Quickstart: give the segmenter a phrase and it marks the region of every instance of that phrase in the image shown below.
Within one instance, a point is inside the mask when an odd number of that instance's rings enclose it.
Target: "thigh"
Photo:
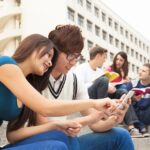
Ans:
[[[68,150],[67,146],[62,142],[58,141],[51,140],[49,141],[44,141],[33,143],[28,144],[24,145],[17,146],[13,147],[6,147],[2,149],[5,150]]]
[[[71,137],[67,136],[64,132],[58,131],[52,130],[54,131],[50,131],[35,135],[35,136],[30,137],[26,139],[11,145],[12,146],[16,146],[28,144],[37,142],[41,141],[56,140],[62,142],[66,144],[68,148],[69,149],[73,150],[72,148],[74,144],[75,145],[76,145],[74,150],[79,150],[78,149],[79,146],[78,141],[76,137]]]
[[[81,150],[128,150],[134,150],[133,143],[129,134],[125,129],[119,128],[113,128],[113,129],[106,132],[96,133],[92,133],[84,135],[79,137],[80,147]]]

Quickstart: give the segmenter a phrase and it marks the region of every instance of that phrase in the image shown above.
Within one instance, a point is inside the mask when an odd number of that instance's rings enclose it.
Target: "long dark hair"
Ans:
[[[124,80],[128,75],[129,65],[127,55],[125,52],[121,51],[119,52],[115,55],[115,56],[113,60],[113,64],[111,66],[113,71],[119,73],[119,74]],[[123,73],[124,73],[124,77],[123,75],[122,77],[121,70],[116,67],[116,63],[117,57],[119,55],[124,59],[124,63],[122,67]]]
[[[43,48],[41,53],[40,53],[40,57],[44,56],[44,55],[52,49],[56,49],[54,47],[54,45],[51,40],[39,34],[33,34],[29,36],[22,41],[12,57],[16,60],[17,63],[19,63],[23,62],[35,51],[39,52],[41,49],[42,48]],[[58,55],[58,51],[54,50],[54,55],[51,61],[52,61],[53,66],[48,69],[48,70],[44,75],[40,76],[34,74],[30,74],[26,77],[30,84],[41,93],[43,89],[44,90],[47,87],[50,73],[53,67],[55,66]],[[26,125],[31,126],[36,125],[36,113],[32,111],[32,110],[25,106],[24,105],[23,110],[19,117],[14,121],[10,121],[7,128],[7,131],[10,131],[18,129],[23,126],[27,121],[29,123]]]

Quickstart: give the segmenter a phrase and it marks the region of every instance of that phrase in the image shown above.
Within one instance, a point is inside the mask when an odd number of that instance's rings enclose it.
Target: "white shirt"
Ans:
[[[83,81],[87,88],[92,85],[92,84],[94,80],[95,79],[103,74],[103,72],[100,68],[96,68],[96,70],[93,70],[90,65],[89,63],[84,63],[82,64],[77,66],[74,70],[74,72],[77,76],[79,78]]]

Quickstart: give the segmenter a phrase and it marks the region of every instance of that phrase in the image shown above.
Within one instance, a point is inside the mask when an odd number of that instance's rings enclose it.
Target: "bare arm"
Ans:
[[[19,129],[12,131],[7,132],[7,136],[8,140],[10,143],[14,143],[16,142],[32,136],[35,135],[52,130],[57,130],[62,131],[66,134],[70,136],[76,136],[79,132],[82,126],[80,123],[75,120],[50,120],[46,117],[40,116],[42,115],[37,115],[37,119],[36,126],[29,127],[25,126]]]
[[[55,116],[66,115],[75,112],[80,111],[93,107],[97,109],[102,109],[102,107],[108,103],[101,100],[102,101],[93,101],[89,100],[75,101],[56,101],[48,100],[45,98],[36,90],[30,85],[24,76],[22,72],[18,66],[10,64],[5,65],[1,66],[0,67],[0,80],[7,88],[11,90],[21,102],[30,108],[34,111],[41,114],[45,116]]]
[[[55,123],[48,122],[48,123],[43,124],[41,125],[29,127],[23,127],[14,131],[8,132],[7,134],[7,138],[10,143],[14,143],[16,142],[32,136],[37,134],[45,132],[51,130],[57,130],[57,127]]]

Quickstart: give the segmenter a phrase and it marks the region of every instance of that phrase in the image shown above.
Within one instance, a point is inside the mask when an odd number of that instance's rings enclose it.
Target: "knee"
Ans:
[[[119,95],[122,96],[123,94],[127,94],[129,92],[125,89],[117,89],[117,93],[121,94]]]
[[[100,85],[107,85],[108,86],[109,81],[107,77],[101,77],[97,79],[97,81],[99,84]]]
[[[58,150],[68,150],[68,149],[67,145],[63,142],[57,141],[56,146],[57,149],[58,147]]]
[[[113,133],[114,131],[115,135],[117,135],[119,139],[131,139],[129,132],[125,129],[123,128],[115,127],[117,128],[113,128],[112,131]]]
[[[68,149],[67,145],[63,142],[59,141],[52,140],[48,141],[45,141],[48,143],[43,144],[51,149],[48,150],[54,149],[52,150],[68,150]]]

